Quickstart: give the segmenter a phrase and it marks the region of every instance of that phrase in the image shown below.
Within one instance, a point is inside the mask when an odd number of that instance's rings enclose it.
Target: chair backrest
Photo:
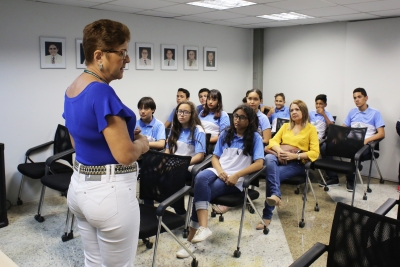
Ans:
[[[165,135],[167,141],[169,135],[171,131],[171,128],[165,128]]]
[[[340,126],[333,124],[329,126],[329,130],[326,142],[326,154],[329,156],[335,156],[344,158],[348,158],[352,159],[355,155],[364,145],[364,141],[367,129],[368,128],[355,128]]]
[[[277,118],[276,128],[276,132],[280,131],[279,130],[283,125],[285,123],[289,122],[289,119],[281,118]]]
[[[150,150],[143,155],[143,158],[140,171],[140,199],[150,199],[155,200],[158,202],[162,202],[176,192],[185,186],[186,173],[187,173],[191,158],[190,156],[180,156],[162,153],[157,151]]]
[[[333,266],[337,267],[346,266],[388,266],[399,266],[400,260],[400,221],[378,214],[364,210],[339,202],[337,205],[332,226],[328,251],[327,266]]]
[[[206,153],[205,153],[206,155],[214,153],[212,152],[214,151],[209,151],[210,145],[210,143],[211,133],[206,133]]]
[[[54,143],[53,150],[54,155],[63,152],[72,148],[71,140],[69,134],[68,128],[64,126],[59,124],[56,131],[54,139]],[[60,159],[62,159],[68,161],[72,166],[72,154],[70,154]]]
[[[227,113],[229,117],[230,121],[230,126],[234,125],[233,124],[233,113]]]

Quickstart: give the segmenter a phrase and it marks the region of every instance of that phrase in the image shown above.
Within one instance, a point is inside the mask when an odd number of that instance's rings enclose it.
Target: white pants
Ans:
[[[138,203],[136,196],[137,172],[125,174],[110,175],[101,175],[101,181],[85,181],[85,174],[80,174],[76,171],[74,171],[68,193],[67,199],[70,210],[75,214],[84,249],[85,261],[85,266],[92,267],[96,266],[111,267],[129,267],[133,266],[137,248],[140,222],[140,212]]]

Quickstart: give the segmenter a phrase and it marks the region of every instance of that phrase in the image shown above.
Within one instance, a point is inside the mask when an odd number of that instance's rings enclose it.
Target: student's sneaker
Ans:
[[[183,248],[176,253],[176,257],[181,259],[189,257],[191,255]],[[184,244],[192,253],[197,250],[197,244],[194,244],[188,241],[187,240]]]
[[[400,194],[400,185],[398,185],[397,190]]]
[[[208,228],[207,228],[200,226],[197,230],[192,240],[192,243],[198,243],[203,241],[208,238],[208,237],[212,235],[212,231]]]
[[[332,179],[326,179],[326,186],[330,187],[331,186],[338,186],[339,184],[339,180],[338,178],[334,178]],[[325,185],[324,181],[322,179],[319,183],[320,188],[321,187],[324,187]]]
[[[346,181],[346,187],[348,192],[353,192],[354,190],[354,181]]]

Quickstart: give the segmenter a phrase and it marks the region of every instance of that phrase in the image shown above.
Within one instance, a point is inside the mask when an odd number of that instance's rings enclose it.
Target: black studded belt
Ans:
[[[106,175],[107,173],[107,165],[97,166],[87,166],[82,164],[75,160],[74,163],[74,169],[80,173],[82,174],[89,175]],[[109,166],[114,166],[114,174],[122,174],[136,172],[137,170],[137,163],[135,162],[129,165],[116,164],[112,164]]]

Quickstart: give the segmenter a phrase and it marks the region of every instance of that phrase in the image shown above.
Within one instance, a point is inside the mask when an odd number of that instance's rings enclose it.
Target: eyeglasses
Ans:
[[[248,119],[246,116],[242,115],[240,115],[234,114],[233,117],[234,120],[244,121]]]
[[[120,51],[112,50],[105,50],[101,52],[110,53],[115,53],[122,57],[123,61],[124,60],[130,55],[128,55],[128,51],[126,50],[118,50]]]
[[[178,110],[177,109],[176,114],[180,115],[189,116],[187,115],[191,114],[191,112],[186,110]]]

